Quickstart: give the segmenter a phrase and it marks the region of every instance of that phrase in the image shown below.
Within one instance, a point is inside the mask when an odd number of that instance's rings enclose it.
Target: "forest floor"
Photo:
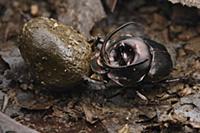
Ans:
[[[69,6],[68,1],[58,0],[57,1],[49,0],[42,1],[36,0],[29,1],[23,0],[1,0],[0,5],[0,101],[1,111],[17,121],[42,133],[79,133],[112,133],[119,132],[117,133],[160,132],[164,133],[171,132],[175,133],[190,132],[194,133],[200,131],[200,43],[200,10],[183,6],[178,4],[174,5],[169,2],[161,1],[148,2],[144,0],[138,1],[133,0],[119,1],[113,13],[106,8],[101,8],[101,5],[95,5],[95,10],[98,15],[94,15],[85,7],[90,6],[92,9],[94,2],[84,7]],[[71,24],[89,38],[92,36],[104,36],[111,31],[120,25],[130,21],[131,20],[144,26],[140,27],[136,26],[130,29],[135,35],[146,36],[165,45],[171,49],[174,49],[173,54],[176,58],[176,63],[172,72],[169,78],[183,78],[186,80],[179,82],[167,83],[163,83],[123,89],[121,88],[95,91],[86,89],[83,87],[79,88],[74,91],[70,91],[63,93],[52,93],[35,87],[27,78],[26,67],[18,49],[18,43],[17,38],[24,23],[26,18],[33,18],[39,16],[43,16],[55,18],[65,24]],[[75,11],[71,17],[69,10]],[[82,10],[76,13],[75,7]],[[86,12],[90,15],[83,17]],[[94,0],[86,0],[89,2]]]

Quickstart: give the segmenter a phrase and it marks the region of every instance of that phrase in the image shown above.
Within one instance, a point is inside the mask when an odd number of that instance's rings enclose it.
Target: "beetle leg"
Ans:
[[[104,79],[104,81],[99,81],[89,78],[91,77],[83,76],[83,80],[87,82],[88,86],[89,89],[94,90],[103,90],[107,89],[106,84],[107,83]]]
[[[98,37],[91,37],[88,41],[91,45],[92,43],[92,49],[94,50],[98,49],[96,50],[100,50],[102,45],[104,42],[104,41],[101,37],[97,36]]]

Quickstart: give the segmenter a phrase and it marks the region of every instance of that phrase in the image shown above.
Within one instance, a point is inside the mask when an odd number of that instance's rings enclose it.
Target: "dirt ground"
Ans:
[[[170,132],[177,133],[191,133],[200,132],[200,20],[200,11],[196,8],[191,8],[177,4],[175,5],[163,0],[156,0],[152,1],[144,0],[130,0],[118,1],[115,9],[112,14],[104,1],[103,5],[97,0],[87,0],[87,4],[83,4],[84,7],[78,6],[73,6],[78,2],[59,0],[46,0],[42,1],[36,0],[0,0],[0,101],[1,111],[17,121],[42,133],[106,133],[134,133],[145,132],[166,133]],[[168,79],[179,78],[185,79],[179,82],[165,83],[161,83],[128,88],[114,88],[96,91],[87,89],[87,86],[82,86],[73,90],[65,92],[53,92],[47,91],[39,86],[34,85],[18,49],[18,36],[23,25],[27,19],[32,18],[42,16],[54,18],[62,22],[73,26],[89,39],[93,36],[104,36],[111,31],[120,25],[130,21],[136,22],[143,26],[135,26],[130,29],[135,35],[146,36],[163,44],[170,49],[171,53],[175,58],[176,63],[172,72]]]

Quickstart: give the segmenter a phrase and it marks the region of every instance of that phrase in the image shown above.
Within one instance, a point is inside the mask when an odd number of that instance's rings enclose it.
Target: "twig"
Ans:
[[[3,104],[1,110],[3,112],[5,112],[6,109],[9,101],[8,95],[7,97],[6,93],[3,97]]]

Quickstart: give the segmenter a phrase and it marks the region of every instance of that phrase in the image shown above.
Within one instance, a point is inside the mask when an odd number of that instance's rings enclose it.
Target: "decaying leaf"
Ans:
[[[24,108],[30,110],[44,110],[48,109],[53,105],[54,101],[50,98],[46,96],[38,94],[35,94],[31,92],[27,91],[20,91],[20,90],[16,92],[16,98],[15,98],[18,105],[22,108]]]
[[[26,66],[23,59],[17,46],[15,46],[13,42],[10,42],[6,43],[2,45],[0,45],[0,50],[1,48],[0,54],[2,58],[6,63],[7,64],[8,64],[10,70],[6,72],[7,73],[3,76],[7,77],[7,79],[21,80],[23,80],[25,76],[26,72]]]
[[[84,104],[82,104],[82,107],[85,114],[86,120],[88,122],[91,124],[95,124],[93,123],[97,122],[98,118],[95,114],[95,112],[94,112],[92,107],[90,107]]]
[[[200,128],[200,104],[199,102],[200,98],[200,94],[193,94],[181,98],[180,101],[173,105],[173,106],[170,110],[166,110],[166,112],[159,115],[159,118],[160,122],[170,122],[179,124],[190,125],[194,128]]]

